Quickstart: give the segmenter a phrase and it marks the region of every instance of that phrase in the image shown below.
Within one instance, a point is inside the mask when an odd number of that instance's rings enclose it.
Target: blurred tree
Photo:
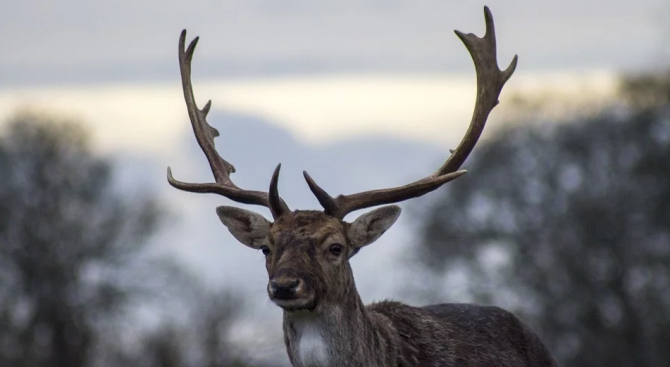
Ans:
[[[198,365],[204,367],[240,367],[244,365],[237,358],[238,352],[232,344],[228,334],[234,321],[242,312],[244,305],[240,296],[228,291],[217,293],[204,291],[198,299],[198,306],[192,311],[190,325],[195,326],[196,342],[200,347],[202,360]]]
[[[185,345],[189,340],[188,331],[182,327],[173,324],[169,325],[163,325],[157,330],[145,336],[140,347],[138,358],[142,363],[132,363],[132,365],[139,365],[147,367],[184,367],[188,365],[186,360],[187,356],[184,353]]]
[[[419,260],[441,278],[446,274],[464,279],[466,293],[476,301],[495,304],[514,309],[542,335],[563,365],[598,367],[668,366],[670,347],[670,112],[667,94],[664,104],[654,97],[653,108],[632,109],[624,113],[620,108],[586,120],[538,127],[519,127],[505,132],[476,150],[466,166],[471,173],[449,185],[430,206],[421,224],[423,236]]]
[[[650,72],[627,75],[622,78],[620,93],[625,101],[634,108],[639,109],[644,109],[655,108],[670,104],[670,69],[662,72]]]
[[[184,290],[182,303],[186,302],[186,309],[181,314],[181,319],[163,322],[154,330],[145,334],[135,346],[132,353],[123,353],[115,356],[104,366],[128,365],[150,367],[252,367],[245,363],[240,356],[243,353],[234,346],[231,339],[231,325],[239,315],[243,313],[243,300],[239,294],[226,290],[214,292],[191,282],[191,287]]]
[[[120,193],[114,188],[111,163],[93,154],[88,143],[88,136],[79,125],[23,113],[10,121],[0,141],[0,284],[0,366],[61,366],[76,367],[90,364],[92,348],[96,342],[96,322],[120,310],[132,292],[132,284],[128,284],[122,275],[143,250],[146,240],[158,227],[160,210],[152,197]]]

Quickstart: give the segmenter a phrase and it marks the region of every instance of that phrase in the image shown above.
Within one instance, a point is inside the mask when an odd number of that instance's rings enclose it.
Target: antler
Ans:
[[[465,174],[466,170],[457,171],[475,146],[484,128],[487,118],[491,111],[498,103],[498,97],[504,85],[511,76],[516,68],[518,57],[515,55],[509,67],[503,71],[499,70],[497,62],[495,32],[493,18],[489,8],[485,6],[484,10],[486,29],[484,37],[480,38],[471,33],[467,34],[458,31],[454,31],[465,45],[471,55],[475,66],[477,78],[477,97],[472,119],[469,128],[457,148],[440,168],[430,176],[404,186],[394,188],[368,191],[349,195],[340,195],[336,198],[331,197],[305,172],[303,172],[309,187],[325,210],[327,214],[343,219],[350,212],[368,207],[398,202],[421,196],[438,188],[444,184]]]
[[[271,211],[274,218],[278,218],[281,214],[291,211],[278,194],[277,183],[281,165],[277,166],[272,177],[269,194],[265,192],[245,190],[235,185],[230,178],[230,174],[235,172],[234,166],[222,158],[217,152],[215,148],[214,138],[219,136],[218,130],[210,126],[206,121],[206,117],[211,107],[211,100],[207,102],[202,109],[198,109],[194,96],[191,80],[191,65],[193,53],[199,39],[197,36],[185,50],[186,30],[182,30],[179,41],[179,60],[183,91],[188,113],[196,139],[207,159],[215,179],[215,183],[187,183],[179,181],[173,178],[170,167],[168,167],[167,175],[168,181],[172,186],[183,191],[199,193],[216,193],[237,202],[268,207]]]

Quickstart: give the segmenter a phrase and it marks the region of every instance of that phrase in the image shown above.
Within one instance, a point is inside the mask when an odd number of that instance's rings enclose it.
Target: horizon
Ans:
[[[473,71],[467,74],[347,75],[330,75],[219,80],[195,79],[194,84],[196,99],[201,107],[210,98],[213,110],[260,117],[288,131],[303,144],[326,145],[346,140],[376,136],[413,141],[447,149],[446,143],[464,132],[469,122],[474,104],[476,84]],[[174,146],[190,127],[180,84],[174,83],[104,83],[100,84],[51,87],[25,87],[17,89],[0,89],[0,121],[5,121],[16,113],[25,110],[66,117],[83,123],[92,131],[95,148],[105,152],[130,152],[153,155],[166,153],[170,146]],[[531,98],[544,95],[575,106],[609,102],[614,98],[618,84],[618,75],[608,70],[586,71],[522,72],[514,76],[501,95],[501,104],[493,111],[486,135],[506,124],[515,107],[512,102],[521,98]]]

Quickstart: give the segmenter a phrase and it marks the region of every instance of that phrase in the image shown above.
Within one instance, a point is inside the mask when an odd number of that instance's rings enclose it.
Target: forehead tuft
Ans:
[[[303,234],[315,234],[325,229],[340,230],[343,228],[342,222],[338,219],[327,215],[323,212],[319,211],[302,211],[298,210],[291,213],[286,213],[276,220],[272,225],[271,232],[275,233],[288,231],[292,231]]]

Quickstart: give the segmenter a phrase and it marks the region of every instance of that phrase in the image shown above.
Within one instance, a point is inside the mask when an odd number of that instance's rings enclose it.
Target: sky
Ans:
[[[482,1],[456,2],[433,0],[322,0],[261,0],[231,1],[99,0],[94,2],[37,0],[2,0],[0,16],[0,49],[4,51],[0,63],[0,82],[5,85],[45,84],[175,80],[175,48],[179,32],[186,27],[190,36],[201,35],[202,43],[196,66],[199,75],[207,77],[245,77],[275,75],[388,72],[425,73],[466,72],[470,70],[470,61],[452,31],[482,32]],[[667,48],[661,46],[666,39],[668,6],[662,0],[552,0],[546,1],[509,0],[488,2],[494,14],[500,40],[499,51],[502,60],[509,60],[514,53],[521,55],[521,65],[524,71],[567,69],[637,69],[658,64]]]
[[[198,101],[213,100],[215,108],[260,115],[284,127],[303,141],[319,144],[353,136],[382,134],[442,145],[446,138],[468,120],[475,93],[474,75],[470,57],[452,30],[483,33],[482,2],[463,2],[390,0],[328,0],[316,2],[306,0],[192,1],[124,0],[87,2],[35,0],[0,0],[0,120],[23,108],[41,109],[75,117],[94,125],[97,141],[105,151],[116,149],[161,151],[182,133],[184,107],[181,97],[176,52],[179,32],[186,27],[189,38],[201,36],[194,60],[193,75]],[[499,61],[504,68],[515,53],[521,57],[516,75],[507,85],[499,111],[511,105],[504,100],[522,92],[532,96],[560,89],[575,103],[594,94],[607,95],[616,87],[615,74],[621,71],[636,71],[665,65],[667,29],[664,14],[670,13],[670,7],[659,0],[624,1],[578,0],[544,1],[512,0],[489,3],[496,21]],[[149,140],[144,137],[151,132],[157,137]]]
[[[165,166],[171,165],[176,178],[204,182],[212,179],[191,133],[179,83],[176,42],[182,29],[187,28],[189,37],[201,36],[194,58],[193,78],[196,97],[201,107],[208,98],[213,100],[212,124],[223,132],[216,145],[238,168],[234,181],[259,190],[265,187],[277,161],[283,162],[282,189],[292,208],[318,208],[302,179],[301,170],[307,169],[331,191],[346,193],[406,183],[431,173],[446,157],[466,129],[474,103],[475,81],[471,58],[452,30],[483,34],[483,2],[428,0],[256,0],[234,1],[101,0],[93,2],[38,0],[0,0],[0,122],[24,108],[78,119],[91,129],[97,151],[115,158],[125,185],[139,183],[160,194],[163,201],[176,213],[177,223],[161,236],[165,249],[212,284],[229,285],[248,279],[247,294],[255,305],[247,318],[276,324],[277,334],[269,335],[268,354],[281,349],[280,312],[267,301],[262,256],[236,243],[214,215],[215,206],[230,203],[214,196],[180,193],[165,184]],[[616,88],[617,74],[662,67],[667,64],[670,7],[661,0],[521,0],[489,1],[495,19],[500,67],[505,68],[515,53],[519,55],[518,70],[502,92],[501,103],[491,117],[484,139],[492,137],[514,111],[514,96],[560,98],[572,105],[610,98]],[[412,274],[397,268],[413,245],[411,210],[406,210],[399,223],[376,244],[357,256],[352,263],[364,301],[404,295],[394,284],[412,284]],[[474,172],[461,179],[477,179]],[[254,329],[244,329],[254,338]]]

